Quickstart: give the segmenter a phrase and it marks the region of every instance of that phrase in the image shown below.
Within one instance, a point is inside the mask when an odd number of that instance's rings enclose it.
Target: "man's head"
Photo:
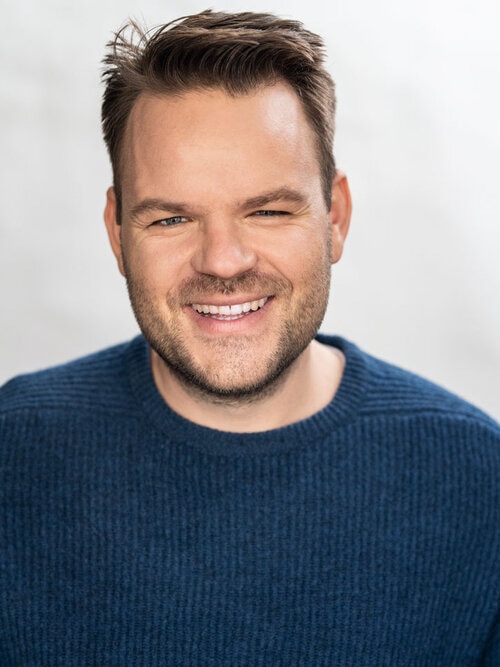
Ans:
[[[115,42],[112,59],[121,61],[109,69],[104,105],[104,127],[114,166],[115,186],[108,191],[105,219],[112,247],[127,283],[134,313],[147,340],[158,356],[153,358],[153,371],[177,388],[181,385],[214,401],[247,401],[263,397],[282,383],[315,336],[324,315],[328,298],[331,264],[340,258],[350,216],[350,196],[345,176],[334,173],[331,140],[333,132],[333,82],[318,64],[320,39],[290,23],[265,15],[202,14],[158,32],[139,51]],[[314,95],[310,84],[315,78],[324,82],[323,94]],[[209,28],[183,29],[184,23],[222,26]],[[325,141],[318,128],[327,126],[329,139]],[[242,22],[254,26],[248,29],[235,28]],[[300,48],[293,45],[296,30]],[[274,24],[279,34],[277,49]]]
[[[102,108],[103,133],[112,163],[119,216],[121,197],[121,147],[129,116],[138,97],[143,93],[177,94],[192,90],[221,89],[232,96],[246,94],[259,87],[282,81],[288,83],[298,96],[314,134],[325,202],[329,208],[332,181],[335,175],[333,152],[335,98],[333,81],[323,66],[324,57],[322,41],[318,36],[308,31],[297,21],[281,19],[270,14],[250,13],[230,14],[208,10],[167,24],[150,33],[142,31],[135,23],[131,23],[118,32],[104,60],[106,67],[103,77],[106,85]]]

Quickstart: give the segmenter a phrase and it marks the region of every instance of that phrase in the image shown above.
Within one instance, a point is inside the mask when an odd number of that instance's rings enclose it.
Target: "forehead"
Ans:
[[[256,170],[265,178],[274,177],[281,173],[285,179],[300,180],[302,174],[308,170],[318,176],[319,172],[314,136],[297,95],[287,83],[261,86],[248,94],[233,96],[220,89],[193,90],[177,95],[164,95],[142,94],[135,103],[127,124],[122,150],[122,173],[125,186],[142,189],[161,179],[163,183],[178,184],[182,177],[184,182],[198,174],[203,181],[216,180],[219,186],[237,187],[239,179],[246,173],[246,179],[255,178]]]

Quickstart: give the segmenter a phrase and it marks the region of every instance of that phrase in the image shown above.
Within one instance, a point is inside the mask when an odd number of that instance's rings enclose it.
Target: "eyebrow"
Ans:
[[[287,187],[281,187],[244,200],[238,204],[238,208],[243,209],[257,209],[265,206],[272,202],[287,201],[292,203],[303,204],[306,202],[306,197],[300,191]],[[131,218],[135,220],[139,219],[142,214],[154,211],[160,211],[176,215],[187,215],[189,208],[185,203],[168,201],[158,198],[146,198],[131,208],[130,214]]]
[[[185,215],[187,211],[187,207],[185,204],[172,202],[156,198],[146,198],[131,208],[130,215],[132,219],[138,219],[142,214],[154,211],[160,211],[177,215],[181,214]]]
[[[306,202],[306,197],[300,191],[286,187],[282,187],[250,198],[241,203],[240,207],[245,209],[256,208],[260,208],[272,202],[287,201],[292,203],[303,204]]]

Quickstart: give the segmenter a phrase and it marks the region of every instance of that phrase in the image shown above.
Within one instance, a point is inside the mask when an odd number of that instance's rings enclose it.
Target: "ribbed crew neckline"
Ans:
[[[125,361],[134,397],[141,410],[157,429],[163,432],[168,439],[201,449],[206,449],[209,453],[228,456],[278,453],[304,444],[304,441],[317,440],[331,433],[332,428],[340,426],[351,420],[356,415],[363,400],[367,383],[367,372],[366,361],[361,351],[353,344],[340,337],[318,334],[317,341],[336,348],[344,353],[346,361],[342,378],[336,393],[331,402],[320,411],[305,419],[280,428],[254,433],[239,433],[223,431],[199,425],[181,416],[170,408],[157,389],[152,373],[149,356],[149,346],[141,335],[132,340],[126,352]]]

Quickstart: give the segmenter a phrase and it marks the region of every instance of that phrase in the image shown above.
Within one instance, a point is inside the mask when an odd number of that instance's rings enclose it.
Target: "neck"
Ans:
[[[246,400],[223,401],[219,399],[211,399],[183,383],[167,366],[157,353],[151,350],[151,361],[153,374],[158,390],[164,399],[173,410],[185,418],[200,425],[223,431],[236,432],[254,432],[265,431],[285,426],[307,418],[325,407],[332,399],[336,392],[342,376],[345,360],[340,351],[313,340],[272,388]]]

